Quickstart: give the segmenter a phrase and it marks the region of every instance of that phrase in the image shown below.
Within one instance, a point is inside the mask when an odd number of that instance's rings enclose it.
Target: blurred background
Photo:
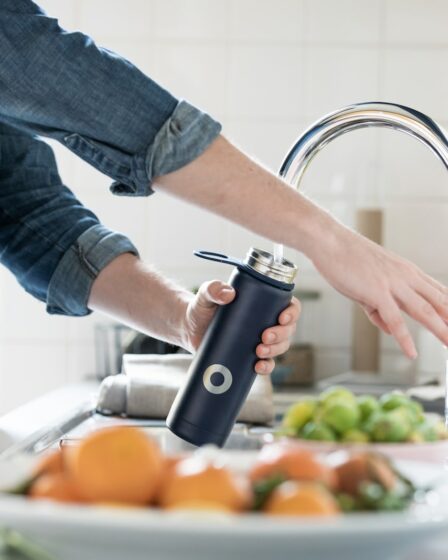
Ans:
[[[223,134],[275,173],[293,142],[309,125],[324,114],[354,102],[378,100],[402,103],[428,114],[442,126],[448,127],[448,74],[445,70],[448,57],[448,2],[439,0],[110,0],[40,0],[39,4],[69,30],[79,30],[92,36],[98,44],[123,55],[174,94],[206,110],[223,123]],[[413,139],[391,131],[370,129],[349,134],[330,145],[313,161],[301,185],[308,196],[352,227],[361,222],[366,215],[380,216],[382,244],[417,263],[441,281],[448,284],[448,261],[444,252],[448,231],[448,190],[446,171],[427,149]],[[83,203],[95,211],[105,225],[129,235],[139,249],[143,258],[168,276],[191,288],[210,278],[227,278],[228,269],[194,259],[192,251],[201,248],[243,256],[252,244],[271,251],[271,243],[217,217],[160,194],[145,198],[117,198],[107,190],[111,181],[60,146],[54,145],[62,178]],[[0,414],[49,390],[96,373],[99,367],[95,349],[95,326],[111,322],[97,313],[84,319],[48,316],[43,305],[25,294],[7,270],[0,269]],[[312,350],[312,378],[320,379],[350,370],[353,365],[354,313],[352,304],[329,287],[302,255],[288,252],[299,267],[298,286],[305,291],[303,315],[295,342]],[[381,336],[379,343],[379,370],[416,381],[423,372],[443,374],[441,346],[412,324],[421,356],[414,364],[402,357],[391,339]]]

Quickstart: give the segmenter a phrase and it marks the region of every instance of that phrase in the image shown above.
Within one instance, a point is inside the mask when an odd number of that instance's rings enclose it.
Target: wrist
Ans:
[[[302,196],[303,206],[299,219],[297,212],[293,218],[296,226],[294,238],[291,243],[293,247],[306,255],[313,263],[323,253],[332,254],[332,249],[336,246],[342,230],[346,228],[326,211]]]

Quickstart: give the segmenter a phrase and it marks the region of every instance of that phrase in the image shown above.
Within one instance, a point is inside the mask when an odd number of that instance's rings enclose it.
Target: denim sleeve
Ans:
[[[7,266],[26,290],[38,299],[46,303],[48,313],[78,316],[90,313],[87,304],[90,290],[94,280],[102,268],[119,255],[126,252],[137,254],[137,250],[125,236],[109,230],[99,223],[98,218],[78,201],[70,190],[63,185],[58,174],[53,152],[47,144],[38,139],[0,123],[0,262]]]
[[[96,45],[90,38],[79,32],[67,32],[60,28],[57,21],[48,16],[30,0],[1,0],[0,6],[0,119],[31,133],[55,138],[90,164],[113,179],[112,192],[121,195],[147,195],[153,192],[151,186],[153,179],[182,167],[200,155],[220,132],[220,124],[185,101],[179,101],[122,57]]]

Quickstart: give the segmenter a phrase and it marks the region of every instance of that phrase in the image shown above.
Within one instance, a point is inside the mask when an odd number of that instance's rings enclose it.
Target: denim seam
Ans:
[[[94,145],[83,136],[77,133],[64,136],[64,145],[74,153],[85,160],[88,163],[98,168],[103,172],[124,179],[128,179],[131,172],[131,168],[123,164],[117,163],[102,151],[100,147]],[[85,148],[88,148],[88,152]]]

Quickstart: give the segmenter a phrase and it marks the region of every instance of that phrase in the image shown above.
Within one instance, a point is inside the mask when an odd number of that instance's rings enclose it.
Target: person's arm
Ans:
[[[44,142],[30,135],[0,122],[0,262],[8,268],[27,291],[45,304],[49,313],[81,316],[89,313],[87,302],[92,283],[100,271],[119,255],[130,252],[137,254],[137,250],[128,238],[103,226],[93,212],[86,208],[61,181],[52,149]]]
[[[197,296],[167,280],[139,260],[136,248],[126,237],[103,226],[92,212],[83,206],[61,182],[52,150],[47,144],[23,132],[0,122],[1,171],[0,176],[0,262],[8,267],[27,291],[46,304],[48,312],[73,316],[87,315],[92,310],[100,310],[143,332],[193,351],[197,348],[219,304],[231,303],[235,292],[225,284],[217,281],[203,284]],[[255,370],[260,373],[270,373],[274,365],[272,358],[286,351],[299,314],[298,302],[294,301],[280,316],[278,324],[265,331],[256,352],[260,358]]]
[[[215,313],[218,306],[231,303],[235,296],[234,290],[228,285],[219,281],[205,282],[195,295],[165,278],[133,255],[125,254],[118,257],[102,270],[93,284],[88,303],[90,309],[108,314],[139,331],[182,347],[192,352],[197,349],[209,324]],[[291,336],[295,331],[300,309],[298,301],[294,297],[292,303],[279,315],[278,324],[267,329],[263,332],[261,341],[255,350],[259,359],[255,366],[255,372],[263,374],[270,374],[274,367],[274,357],[284,353],[289,347]]]
[[[318,270],[338,291],[361,304],[372,322],[386,332],[393,335],[405,353],[413,359],[417,355],[414,343],[400,311],[402,310],[432,331],[443,343],[448,345],[448,289],[424,273],[416,266],[370,241],[339,223],[326,212],[245,155],[224,138],[220,136],[201,156],[181,169],[156,179],[155,187],[196,204],[227,218],[259,234],[301,251],[310,258]]]

